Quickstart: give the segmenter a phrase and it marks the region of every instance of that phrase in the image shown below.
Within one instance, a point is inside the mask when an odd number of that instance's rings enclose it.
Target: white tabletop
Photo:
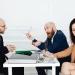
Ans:
[[[21,63],[16,64],[18,63],[8,63],[8,59],[3,65],[5,67],[36,67],[43,66],[41,67],[45,66],[43,67],[48,66],[60,66],[60,65],[59,61],[55,58],[54,59],[55,62],[47,62],[47,59],[43,60],[45,61],[41,63],[23,63],[25,62]],[[20,60],[21,62],[21,59]]]
[[[3,65],[3,67],[8,67],[8,75],[12,75],[12,67],[52,67],[52,75],[56,75],[56,67],[59,66],[60,66],[60,63],[59,62],[55,57],[54,60],[55,61],[49,62],[49,58],[45,58],[43,62],[39,63],[23,63],[25,62],[21,63],[11,63],[7,62],[10,60],[7,60]],[[20,61],[22,60],[21,58]],[[52,60],[52,59],[51,58],[51,60]]]
[[[38,67],[43,66],[41,67],[45,66],[43,67],[48,66],[60,66],[60,63],[42,63],[30,64],[8,64],[8,62],[6,62],[6,64],[5,62],[3,66],[6,67]]]

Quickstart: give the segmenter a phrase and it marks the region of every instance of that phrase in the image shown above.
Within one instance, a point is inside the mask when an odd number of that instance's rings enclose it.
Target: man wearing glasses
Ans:
[[[3,36],[2,38],[1,34],[5,34],[4,33],[7,28],[6,29],[6,25],[3,19],[0,18],[0,75],[8,75],[8,68],[3,68],[3,63],[7,60],[5,59],[9,59],[8,58],[5,54],[9,52],[14,52],[12,51],[16,49],[17,48],[13,45],[10,45],[4,46],[3,41]],[[13,75],[24,75],[24,68],[13,68]]]

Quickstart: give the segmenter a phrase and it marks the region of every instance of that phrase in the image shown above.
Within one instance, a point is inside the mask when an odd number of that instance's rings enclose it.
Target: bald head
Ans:
[[[53,22],[49,22],[45,24],[44,28],[46,33],[49,38],[51,38],[54,34],[56,31],[56,27],[54,23]]]
[[[0,33],[4,33],[5,32],[6,26],[4,20],[0,18]]]
[[[5,24],[4,20],[0,18],[0,26],[6,25]]]
[[[56,27],[54,23],[53,22],[49,22],[45,24],[45,27],[49,27],[49,28],[54,30],[55,31],[56,31]]]

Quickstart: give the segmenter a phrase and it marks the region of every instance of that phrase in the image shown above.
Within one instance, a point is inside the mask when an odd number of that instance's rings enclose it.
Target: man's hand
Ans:
[[[9,52],[12,52],[17,48],[13,45],[8,45],[6,46]]]
[[[36,41],[38,42],[32,42],[32,45],[36,46],[36,47],[40,45],[42,42],[40,41]]]
[[[27,38],[31,40],[33,40],[34,39],[31,34],[27,33],[26,34]]]
[[[50,57],[54,57],[52,52],[51,54],[49,51],[46,51],[44,55],[44,56],[49,58]]]

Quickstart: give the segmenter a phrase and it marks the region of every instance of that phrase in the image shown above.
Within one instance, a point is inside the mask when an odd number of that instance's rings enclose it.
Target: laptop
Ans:
[[[37,62],[39,55],[40,54],[35,54],[33,53],[32,55],[28,56],[29,55],[16,54],[15,53],[11,55],[8,59],[8,63],[9,63],[13,64],[11,63],[15,64],[19,64],[22,63],[20,64],[29,63],[37,63]]]

